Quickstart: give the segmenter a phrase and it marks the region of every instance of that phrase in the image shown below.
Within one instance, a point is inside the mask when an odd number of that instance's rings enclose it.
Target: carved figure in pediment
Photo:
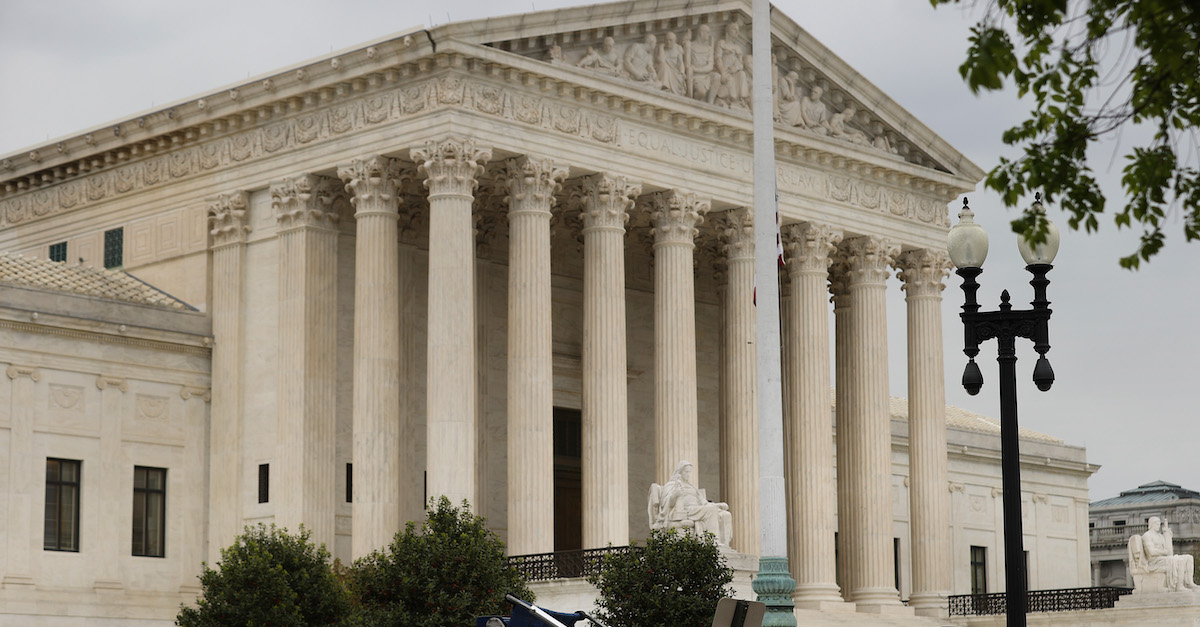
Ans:
[[[775,103],[775,120],[786,126],[802,126],[801,102],[799,94],[799,74],[794,71],[790,71],[776,82]]]
[[[872,146],[877,149],[892,154],[897,154],[897,150],[891,143],[887,136],[882,124],[878,122],[872,122],[871,129],[875,134],[872,140]]]
[[[810,94],[800,100],[800,126],[821,135],[828,134],[829,111],[827,106],[822,102],[823,88],[819,85],[814,85],[810,90]]]
[[[828,125],[829,129],[829,134],[833,137],[839,138],[854,144],[863,145],[871,145],[871,143],[863,132],[847,125],[847,122],[852,121],[857,113],[856,105],[850,101],[841,112],[830,116]]]
[[[557,43],[553,43],[547,50],[547,59],[549,63],[559,65],[566,63],[562,48]]]
[[[634,42],[628,47],[624,56],[624,67],[625,75],[635,81],[649,83],[656,87],[660,86],[658,74],[655,68],[654,55],[657,45],[656,37],[652,34],[647,34],[643,42]]]
[[[715,53],[716,71],[720,78],[716,90],[714,102],[719,105],[727,107],[747,108],[751,85],[749,72],[745,68],[744,57],[748,56],[744,47],[738,40],[741,28],[736,21],[726,25],[725,36],[715,44]]]
[[[658,77],[663,89],[673,94],[684,95],[688,94],[687,63],[684,48],[677,43],[677,37],[675,33],[669,31],[664,34],[664,43],[659,46],[657,53],[657,65]]]
[[[705,24],[701,24],[698,29],[694,40],[689,29],[685,43],[685,55],[687,59],[686,67],[689,91],[688,96],[711,103],[715,96],[716,79],[715,72],[714,44],[709,26]]]
[[[590,69],[609,75],[616,76],[622,75],[621,64],[621,58],[615,49],[615,40],[610,36],[606,36],[603,40],[599,50],[592,47],[588,47],[586,54],[576,65],[581,68]]]

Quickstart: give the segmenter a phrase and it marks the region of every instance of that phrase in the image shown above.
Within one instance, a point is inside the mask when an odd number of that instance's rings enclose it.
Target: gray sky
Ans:
[[[169,2],[150,0],[2,0],[0,10],[0,154],[5,154],[336,50],[417,26],[582,4],[578,1],[444,0],[437,2],[350,0],[288,0]],[[1135,273],[1119,269],[1116,258],[1133,251],[1138,233],[1116,230],[1106,217],[1097,236],[1067,231],[1063,214],[1050,206],[1050,215],[1064,230],[1063,242],[1049,290],[1053,308],[1050,357],[1058,379],[1052,391],[1039,393],[1029,380],[1035,355],[1029,342],[1018,344],[1020,424],[1087,447],[1090,461],[1104,466],[1090,481],[1092,499],[1100,499],[1158,478],[1200,490],[1200,465],[1195,461],[1200,435],[1200,378],[1196,364],[1200,348],[1200,281],[1190,273],[1200,268],[1200,244],[1184,244],[1178,219],[1168,224],[1168,247],[1147,267]],[[926,0],[781,0],[775,5],[980,166],[988,170],[1000,155],[1014,153],[999,141],[1001,131],[1019,120],[1028,108],[1007,94],[974,97],[957,75],[973,14],[951,6],[934,11]],[[1008,222],[1011,218],[993,192],[970,193],[971,205],[991,236],[991,252],[980,280],[983,306],[994,309],[1001,289],[1009,289],[1019,307],[1032,297]],[[998,416],[995,343],[986,344],[979,358],[986,385],[978,397],[967,396],[958,383],[963,365],[959,278],[952,276],[944,296],[947,402],[981,413]],[[892,394],[905,396],[905,327],[902,294],[894,278],[890,292],[889,334]],[[1112,142],[1094,151],[1095,167],[1113,205],[1120,205],[1119,178],[1123,161]]]

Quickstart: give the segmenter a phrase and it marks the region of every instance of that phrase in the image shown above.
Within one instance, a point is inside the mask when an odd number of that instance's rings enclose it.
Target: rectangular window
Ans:
[[[986,555],[987,551],[986,547],[974,546],[970,546],[971,594],[987,594],[987,576]]]
[[[346,493],[345,498],[346,503],[352,503],[353,487],[353,467],[352,463],[346,463],[345,488]]]
[[[50,260],[54,262],[65,262],[67,259],[67,241],[49,245],[49,250],[48,255]]]
[[[123,266],[123,228],[117,228],[104,232],[104,266],[106,269],[111,268],[118,268]]]
[[[260,464],[258,468],[258,503],[269,503],[269,464]]]
[[[134,472],[133,516],[132,535],[132,556],[164,557],[165,533],[165,483],[166,469],[135,466]]]
[[[895,586],[897,591],[901,591],[900,578],[900,565],[901,561],[900,550],[900,538],[893,538],[894,570],[894,576]]]
[[[46,458],[46,483],[44,531],[44,550],[79,552],[80,496],[81,461]]]

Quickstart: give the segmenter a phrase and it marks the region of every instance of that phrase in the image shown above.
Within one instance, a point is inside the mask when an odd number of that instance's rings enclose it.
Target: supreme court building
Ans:
[[[470,502],[517,555],[624,545],[647,536],[646,493],[683,459],[696,464],[699,485],[733,512],[733,550],[753,556],[759,552],[748,0],[667,0],[608,4],[438,26],[350,49],[0,159],[0,251],[21,254],[6,281],[32,294],[1,303],[0,449],[9,456],[0,479],[0,613],[42,616],[164,621],[196,593],[201,559],[215,560],[247,523],[303,524],[345,562],[382,547],[437,494]],[[982,179],[982,171],[777,10],[773,18],[777,178],[785,266],[781,269],[789,558],[798,607],[866,612],[944,613],[947,595],[1003,585],[998,429],[992,420],[945,408],[942,333],[949,203]],[[1072,587],[1088,581],[1086,460],[1082,449],[1027,431],[1026,526],[1032,587]],[[889,398],[886,316],[907,317],[908,402]],[[156,554],[128,554],[130,510],[163,502]],[[122,269],[157,291],[88,278],[102,267]],[[887,279],[894,269],[904,289],[906,310],[886,312]]]

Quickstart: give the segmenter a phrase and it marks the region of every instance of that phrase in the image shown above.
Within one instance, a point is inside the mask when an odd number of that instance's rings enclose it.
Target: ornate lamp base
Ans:
[[[757,595],[757,600],[767,605],[763,627],[795,627],[797,623],[794,613],[794,604],[792,596],[796,585],[788,570],[788,561],[786,557],[760,557],[759,571],[752,583],[752,588]]]

